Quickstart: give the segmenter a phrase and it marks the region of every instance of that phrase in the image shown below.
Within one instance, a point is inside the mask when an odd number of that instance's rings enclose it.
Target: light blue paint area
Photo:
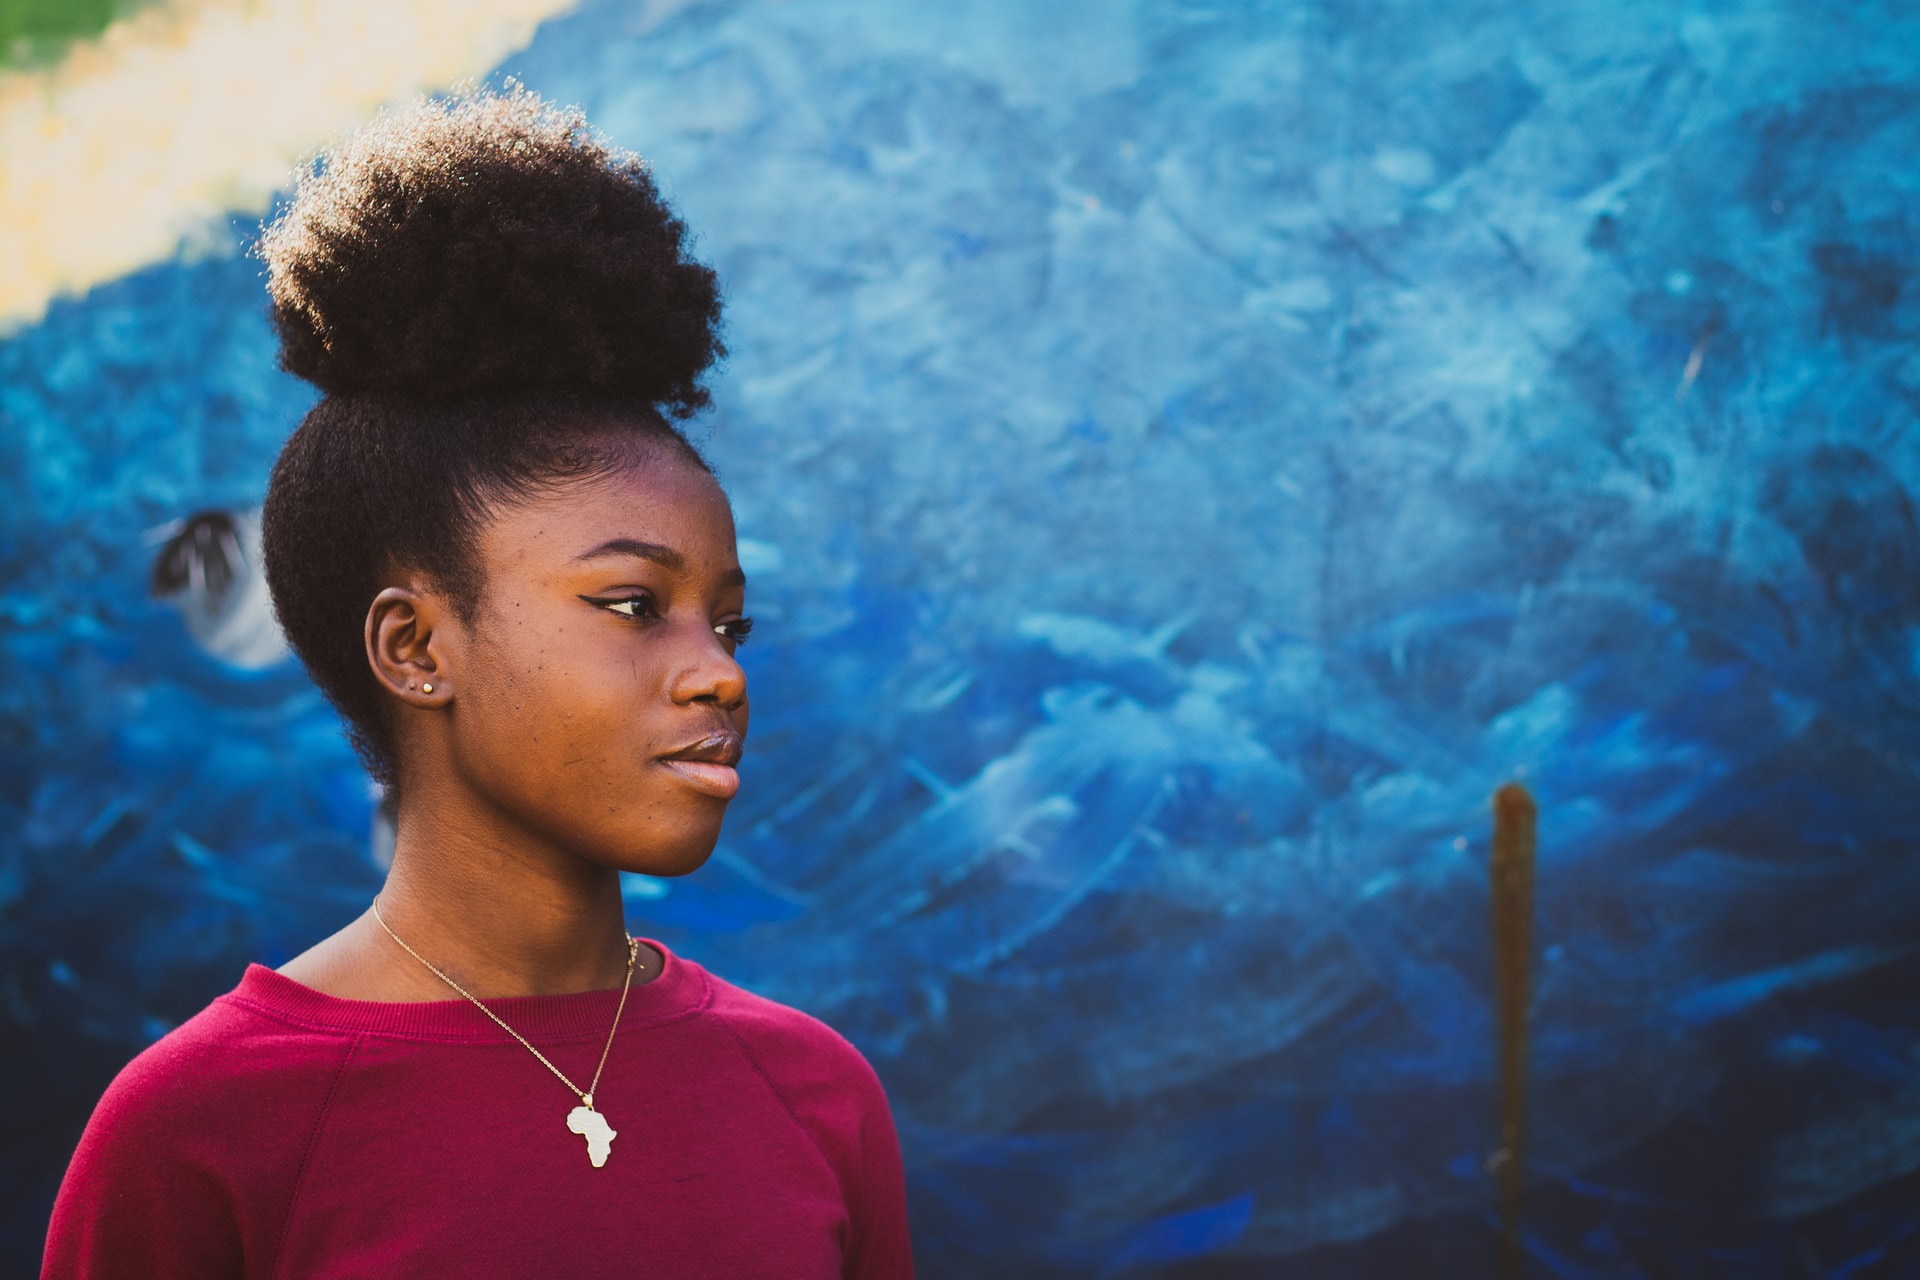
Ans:
[[[669,883],[662,878],[623,872],[621,876],[622,899],[631,911],[644,909],[640,904],[654,902],[670,893]]]
[[[1524,1255],[1529,1264],[1560,1280],[1654,1280],[1645,1269],[1622,1257],[1607,1232],[1586,1240],[1594,1264],[1570,1252],[1556,1247],[1535,1233],[1522,1232]],[[1488,1225],[1492,1231],[1498,1231],[1498,1224],[1489,1218]]]
[[[746,649],[755,727],[721,849],[691,877],[622,882],[633,926],[841,1028],[875,1060],[901,1123],[925,1275],[1091,1274],[1229,1246],[1237,1263],[1416,1275],[1425,1234],[1488,1214],[1494,1068],[1485,860],[1491,790],[1520,777],[1542,804],[1532,1050],[1533,1258],[1545,1274],[1629,1276],[1655,1244],[1667,1273],[1754,1276],[1809,1240],[1831,1272],[1905,1239],[1899,1194],[1917,1166],[1912,938],[1920,935],[1920,546],[1913,212],[1920,189],[1920,15],[1900,5],[1306,5],[697,3],[654,10],[589,0],[503,66],[647,155],[727,284],[730,359],[696,434],[732,493],[759,631]],[[256,263],[219,257],[162,265],[56,306],[0,348],[0,967],[3,1016],[96,1075],[230,985],[248,958],[276,964],[363,909],[375,885],[367,792],[328,709],[295,669],[228,669],[145,596],[146,532],[201,507],[257,505],[272,456],[313,395],[275,370]],[[9,1150],[65,1150],[53,1130]]]
[[[1822,984],[1891,962],[1902,954],[1894,951],[1868,952],[1850,950],[1814,957],[1801,963],[1743,975],[1739,978],[1690,991],[1675,1002],[1674,1012],[1685,1021],[1704,1023],[1718,1021],[1779,993]]]
[[[1833,1269],[1828,1273],[1832,1280],[1845,1280],[1849,1277],[1859,1274],[1884,1260],[1886,1254],[1886,1250],[1876,1248],[1849,1259]]]
[[[737,548],[741,569],[756,583],[781,571],[785,564],[785,557],[779,546],[747,537],[738,538]]]
[[[1859,1019],[1824,1013],[1808,1019],[1806,1030],[1787,1038],[1800,1053],[1789,1052],[1789,1057],[1805,1057],[1805,1050],[1826,1055],[1843,1064],[1859,1081],[1884,1085],[1898,1085],[1920,1079],[1920,1028],[1910,1026],[1894,1028],[1875,1026]]]
[[[1767,1208],[1777,1214],[1800,1216],[1843,1201],[1849,1184],[1874,1184],[1907,1175],[1920,1168],[1920,1080],[1912,1080],[1894,1089],[1855,1089],[1845,1096],[1823,1099],[1794,1117],[1797,1122],[1772,1137],[1767,1154],[1764,1188]],[[1834,1178],[1834,1170],[1845,1171],[1847,1178]]]
[[[1253,1193],[1245,1193],[1220,1203],[1171,1215],[1144,1225],[1119,1253],[1115,1263],[1119,1266],[1178,1261],[1212,1254],[1234,1243],[1244,1234],[1253,1216],[1255,1206]]]
[[[1087,661],[1102,666],[1111,666],[1134,660],[1152,664],[1160,663],[1168,645],[1192,624],[1192,615],[1183,615],[1160,625],[1145,635],[1135,636],[1123,628],[1101,619],[1041,613],[1020,618],[1014,629],[1015,635],[1040,641],[1066,659]]]

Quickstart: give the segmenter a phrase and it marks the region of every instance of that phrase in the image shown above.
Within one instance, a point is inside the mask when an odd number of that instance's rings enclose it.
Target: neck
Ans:
[[[378,902],[387,926],[425,959],[480,998],[558,994],[620,986],[628,971],[624,916],[617,869],[587,860],[536,838],[493,815],[479,814],[471,803],[442,807],[429,795],[403,794],[393,863]],[[398,981],[403,971],[413,976],[415,989],[435,988],[443,999],[453,993],[369,919],[377,945],[389,950],[386,967]]]

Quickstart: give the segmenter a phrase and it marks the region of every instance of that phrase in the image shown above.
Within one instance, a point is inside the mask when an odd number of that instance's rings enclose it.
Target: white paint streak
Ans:
[[[570,6],[570,0],[176,0],[113,25],[97,40],[77,46],[53,69],[0,76],[0,223],[6,242],[0,257],[0,330],[36,320],[54,295],[76,293],[173,254],[229,211],[262,212],[299,159],[352,128],[380,106],[482,74],[529,40],[541,21]]]

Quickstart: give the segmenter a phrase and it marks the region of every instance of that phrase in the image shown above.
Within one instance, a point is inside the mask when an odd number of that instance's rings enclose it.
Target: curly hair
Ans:
[[[260,241],[284,367],[326,393],[287,442],[272,473],[263,516],[264,563],[280,625],[378,781],[396,783],[394,741],[385,700],[364,655],[365,609],[396,567],[422,572],[471,623],[484,587],[473,538],[490,505],[624,465],[638,445],[659,446],[700,467],[706,464],[673,424],[709,403],[699,378],[725,352],[717,334],[721,302],[714,272],[686,254],[686,229],[660,195],[640,157],[613,148],[591,132],[582,116],[513,86],[503,93],[480,89],[380,117],[317,161]]]

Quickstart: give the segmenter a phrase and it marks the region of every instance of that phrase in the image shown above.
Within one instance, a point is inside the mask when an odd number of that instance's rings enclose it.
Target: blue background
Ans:
[[[907,1154],[920,1269],[930,1277],[1488,1274],[1495,1132],[1486,798],[1519,776],[1541,801],[1529,1255],[1532,1274],[1577,1277],[1920,1276],[1920,786],[1919,404],[1920,12],[1894,3],[1078,3],[700,3],[649,27],[627,6],[590,0],[502,67],[648,156],[728,288],[731,360],[697,429],[735,500],[761,628],[744,653],[757,705],[745,784],[713,863],[686,881],[631,883],[633,925],[851,1035],[888,1083]],[[204,655],[146,590],[144,530],[201,507],[256,505],[272,458],[313,393],[275,369],[258,263],[238,253],[159,266],[63,303],[0,346],[0,664],[1,1252],[30,1273],[56,1178],[97,1091],[128,1056],[231,984],[250,958],[276,964],[359,911],[375,887],[366,784],[328,710],[295,667],[245,674]]]

